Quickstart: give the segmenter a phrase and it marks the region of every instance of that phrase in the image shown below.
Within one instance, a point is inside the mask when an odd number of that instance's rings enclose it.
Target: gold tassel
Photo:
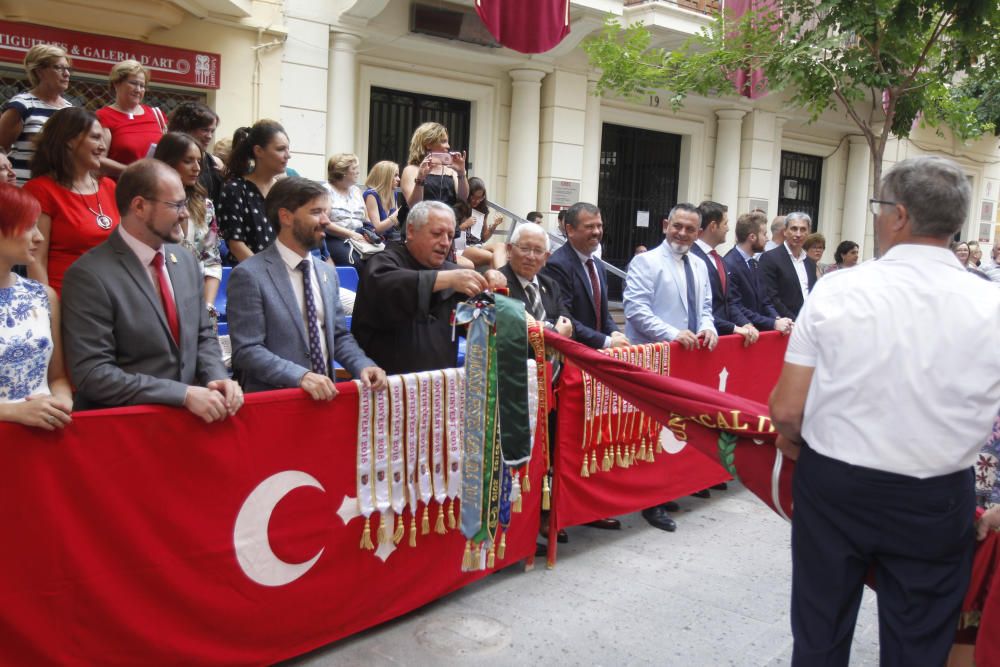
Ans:
[[[614,460],[618,467],[622,467],[623,468],[627,467],[626,463],[622,456],[621,447],[620,442],[616,448],[612,445],[614,452]]]
[[[580,476],[585,478],[590,476],[588,466],[587,455],[585,452],[584,460],[580,472]]]
[[[521,484],[522,494],[529,493],[531,489],[530,486],[530,480],[529,475],[526,471],[525,474],[521,475]]]
[[[638,451],[639,460],[644,461],[648,461],[647,456],[646,449],[646,445],[643,441]]]
[[[655,450],[657,454],[663,453],[663,449],[662,444],[659,438],[657,436],[656,441],[656,443]]]
[[[376,549],[371,539],[371,532],[370,517],[366,517],[363,533],[360,544],[360,548],[369,551]]]
[[[501,536],[499,546],[497,552],[497,557],[501,560],[505,559],[506,539],[506,531]]]
[[[602,464],[602,469],[604,472],[608,472],[612,469],[614,461],[609,453],[608,449],[605,449]]]
[[[487,556],[486,569],[493,569],[495,566],[495,545],[491,544],[490,548],[488,552]]]
[[[520,495],[512,502],[512,511],[515,513],[522,513],[522,496]]]
[[[409,543],[409,547],[416,547],[417,526],[416,519],[416,507],[411,512],[410,532]]]
[[[386,519],[384,514],[380,514],[380,522],[378,532],[378,544],[385,544],[389,542],[390,538],[390,534]]]
[[[542,510],[546,511],[550,510],[550,490],[548,476],[547,474],[543,476],[542,481],[543,488],[542,489]]]
[[[591,473],[596,473],[598,470],[597,456],[596,451],[591,451],[590,470]]]
[[[455,530],[457,525],[456,521],[455,510],[455,499],[449,499],[450,503],[448,506],[448,512],[447,516],[448,522],[448,528],[451,530]]]
[[[439,534],[446,534],[444,512],[443,506],[439,503],[437,516],[435,524],[435,532]]]
[[[395,530],[392,538],[395,545],[399,545],[403,538],[405,534],[405,523],[402,514],[398,514],[397,518]]]
[[[462,563],[462,571],[470,571],[473,569],[472,558],[471,540],[467,540],[465,546]]]
[[[429,534],[430,530],[429,515],[429,505],[425,505],[423,512],[421,526],[421,534],[425,535]]]
[[[655,462],[654,448],[652,444],[650,444],[647,449],[647,461],[651,463]]]

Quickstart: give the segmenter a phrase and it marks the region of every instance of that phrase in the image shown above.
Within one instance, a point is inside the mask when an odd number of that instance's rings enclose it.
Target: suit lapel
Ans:
[[[592,287],[588,273],[575,251],[567,242],[566,246],[569,250],[569,256],[571,263],[574,268],[577,279],[581,281],[584,293],[590,295]],[[601,323],[596,321],[596,311],[594,307],[594,299],[590,297],[589,302],[591,311],[594,316],[597,330],[601,330]],[[597,269],[595,261],[595,271],[597,272],[599,286],[601,282],[601,272]],[[600,299],[600,294],[596,296]]]
[[[285,305],[303,341],[308,345],[308,340],[302,314],[299,309],[291,284],[291,280],[286,266],[277,251],[276,246],[272,245],[264,251],[267,255],[266,260],[268,264],[267,271],[272,283],[280,298]]]
[[[165,265],[173,290],[175,307],[177,314],[180,340],[184,339],[186,330],[193,326],[197,329],[201,321],[193,322],[190,315],[181,311],[182,295],[190,293],[191,287],[188,283],[188,272],[181,271],[177,259],[178,247],[165,244],[163,248]]]
[[[123,268],[147,299],[159,321],[167,338],[172,342],[172,338],[160,298],[153,284],[149,273],[132,250],[128,246],[118,233],[113,233],[110,238],[111,245],[114,249]]]

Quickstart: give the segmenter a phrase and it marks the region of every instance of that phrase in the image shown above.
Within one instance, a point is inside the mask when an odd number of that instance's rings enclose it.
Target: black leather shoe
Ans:
[[[680,512],[680,507],[677,502],[672,501],[668,501],[658,506],[668,512]]]
[[[662,509],[662,506],[655,507],[642,510],[642,515],[649,524],[659,529],[669,532],[674,532],[676,529],[676,522],[671,518],[666,510]]]
[[[605,519],[600,519],[584,524],[584,525],[595,528],[607,530],[621,530],[621,524],[619,520],[611,518],[603,518]]]
[[[708,489],[704,489],[697,492],[690,494],[691,496],[704,499],[707,499],[711,497],[710,491]]]
[[[565,530],[561,529],[557,531],[557,542],[561,544],[564,543],[568,543],[568,535]],[[548,529],[548,524],[544,523],[540,529],[540,535],[546,539],[548,539],[549,534]]]
[[[723,491],[728,490],[728,486],[726,482],[722,482],[722,483],[717,484],[710,487],[712,490],[718,490]]]

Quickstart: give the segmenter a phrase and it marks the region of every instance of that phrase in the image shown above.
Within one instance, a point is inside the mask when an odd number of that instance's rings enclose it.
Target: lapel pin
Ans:
[[[169,256],[171,263],[175,264],[177,263],[177,259],[174,253],[170,253]]]
[[[328,278],[326,274],[325,273],[322,277],[323,284],[328,282]]]

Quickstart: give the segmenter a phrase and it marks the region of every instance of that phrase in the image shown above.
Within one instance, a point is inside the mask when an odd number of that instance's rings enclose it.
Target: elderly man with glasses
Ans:
[[[526,312],[549,328],[567,337],[572,337],[573,330],[568,311],[562,303],[562,294],[559,285],[550,277],[538,274],[550,255],[550,240],[542,226],[523,224],[515,228],[507,244],[508,263],[499,269],[506,278],[511,297],[525,302]]]

